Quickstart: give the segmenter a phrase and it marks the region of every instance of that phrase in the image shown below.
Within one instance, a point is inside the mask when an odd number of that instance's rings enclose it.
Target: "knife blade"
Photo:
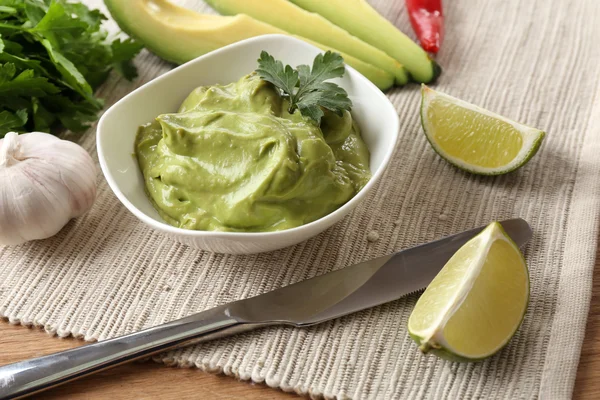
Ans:
[[[253,297],[223,305],[174,321],[127,335],[87,345],[70,350],[0,367],[0,399],[24,397],[93,373],[174,348],[206,341],[272,325],[283,324],[301,327],[312,325],[398,299],[406,295],[424,289],[456,251],[485,227],[481,227],[435,241],[347,267]],[[512,219],[500,222],[508,234],[520,247],[532,237],[531,227],[522,219]]]

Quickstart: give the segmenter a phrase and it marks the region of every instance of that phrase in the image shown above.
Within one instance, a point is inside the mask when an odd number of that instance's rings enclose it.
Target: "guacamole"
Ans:
[[[292,114],[288,113],[287,101],[281,97],[275,87],[251,73],[232,84],[196,88],[181,105],[177,113],[159,115],[154,121],[139,127],[135,143],[135,152],[145,183],[147,194],[162,218],[170,224],[184,229],[252,232],[273,231],[297,227],[329,214],[351,199],[370,179],[369,152],[350,113],[346,111],[342,117],[326,112],[319,126],[296,111]]]

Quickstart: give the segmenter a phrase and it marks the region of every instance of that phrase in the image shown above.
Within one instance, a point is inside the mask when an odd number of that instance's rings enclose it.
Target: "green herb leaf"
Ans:
[[[33,26],[37,25],[41,21],[48,11],[48,7],[46,3],[42,0],[26,0],[24,5],[25,21],[30,23]]]
[[[17,9],[13,8],[15,7],[4,6],[0,6],[0,13],[5,14],[15,14],[17,13]]]
[[[37,98],[32,98],[32,105],[31,103],[34,125],[34,130],[44,132],[49,130],[56,121],[57,117],[46,109]]]
[[[68,15],[76,15],[78,20],[82,21],[88,28],[86,29],[89,31],[99,31],[101,23],[107,19],[99,10],[93,10],[89,9],[86,5],[80,3],[74,2],[68,2],[66,3],[62,3],[65,11]]]
[[[298,83],[298,72],[288,65],[284,67],[281,61],[275,60],[274,57],[269,54],[265,51],[262,51],[258,60],[259,66],[256,71],[261,78],[262,79],[271,83],[281,90],[284,96],[290,98],[291,107],[293,107],[294,101],[294,90]]]
[[[345,91],[338,86],[332,83],[322,83],[319,90],[312,91],[302,96],[298,102],[298,107],[304,115],[303,109],[312,106],[316,106],[324,108],[333,112],[342,117],[344,110],[351,110],[352,104]],[[320,122],[320,117],[315,120]]]
[[[20,131],[27,121],[27,111],[23,109],[15,112],[5,111],[0,111],[0,138],[4,137],[7,132],[14,131]]]
[[[301,97],[303,93],[307,93],[316,90],[321,90],[320,84],[327,80],[344,76],[345,70],[343,59],[340,54],[327,51],[326,53],[317,55],[314,59],[312,69],[309,69],[308,66],[299,66],[300,78],[301,84],[298,93]]]
[[[116,39],[111,45],[113,57],[113,67],[123,75],[127,79],[131,80],[137,77],[137,71],[131,60],[135,57],[135,56],[144,46],[130,39],[124,40]]]
[[[39,130],[56,132],[64,128],[79,131],[85,130],[96,117],[104,102],[94,96],[94,90],[105,81],[112,69],[129,78],[135,77],[136,72],[131,60],[141,49],[140,45],[131,40],[112,40],[107,38],[107,33],[101,26],[106,17],[99,11],[90,9],[80,1],[66,0],[0,0],[0,136],[10,130],[26,131]]]
[[[261,78],[273,84],[290,103],[289,112],[293,113],[297,108],[305,116],[319,124],[324,114],[322,108],[326,109],[341,116],[344,111],[351,111],[352,104],[346,91],[335,83],[326,81],[334,78],[343,77],[345,70],[343,59],[339,54],[328,51],[315,57],[312,68],[307,65],[299,65],[296,70],[287,64],[284,68],[283,62],[273,59],[275,58],[263,50],[258,61],[259,66],[256,71]]]
[[[70,34],[79,34],[87,28],[88,24],[79,18],[74,18],[69,14],[67,12],[62,4],[58,2],[52,2],[45,15],[34,27],[30,29],[30,32],[38,32],[42,34],[55,45],[59,45],[58,35],[64,35],[68,30]]]
[[[14,77],[16,69],[15,65],[11,63],[6,63],[0,67],[0,96],[4,97],[13,96],[30,96],[41,97],[50,94],[58,93],[60,89],[51,83],[45,77],[36,77],[34,71],[30,69],[22,71],[18,76]]]
[[[44,38],[41,42],[43,46],[47,49],[49,55],[56,68],[60,73],[65,81],[75,90],[90,102],[94,102],[92,94],[92,90],[85,78],[73,63],[58,51],[54,49],[51,43]]]

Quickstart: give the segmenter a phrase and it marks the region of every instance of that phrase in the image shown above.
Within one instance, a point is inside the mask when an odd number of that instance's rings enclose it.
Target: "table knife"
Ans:
[[[347,267],[253,297],[226,304],[161,325],[123,336],[86,345],[73,349],[0,367],[0,399],[7,399],[24,397],[87,375],[138,359],[168,350],[273,325],[289,325],[301,328],[329,320],[398,299],[406,295],[424,289],[459,248],[485,227],[481,227]],[[522,219],[512,219],[501,222],[508,235],[520,246],[524,245],[533,234],[527,222]]]

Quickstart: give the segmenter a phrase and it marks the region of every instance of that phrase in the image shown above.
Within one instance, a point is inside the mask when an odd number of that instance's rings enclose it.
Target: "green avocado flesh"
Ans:
[[[320,127],[297,112],[288,113],[288,103],[269,82],[262,81],[256,74],[250,74],[231,84],[196,88],[181,105],[177,113],[159,115],[154,121],[139,127],[135,143],[135,153],[144,178],[147,194],[163,219],[174,226],[186,229],[253,232],[282,230],[300,226],[331,213],[352,198],[370,179],[369,152],[350,113],[346,111],[342,117],[326,112]]]
[[[401,63],[415,81],[424,83],[433,82],[441,72],[441,68],[435,61],[431,60],[427,53],[416,43],[406,35],[395,27],[392,23],[381,15],[365,0],[289,0],[294,4],[308,11],[319,14],[334,24],[350,33],[359,39],[383,51]],[[393,6],[391,8],[399,8],[399,5]]]

